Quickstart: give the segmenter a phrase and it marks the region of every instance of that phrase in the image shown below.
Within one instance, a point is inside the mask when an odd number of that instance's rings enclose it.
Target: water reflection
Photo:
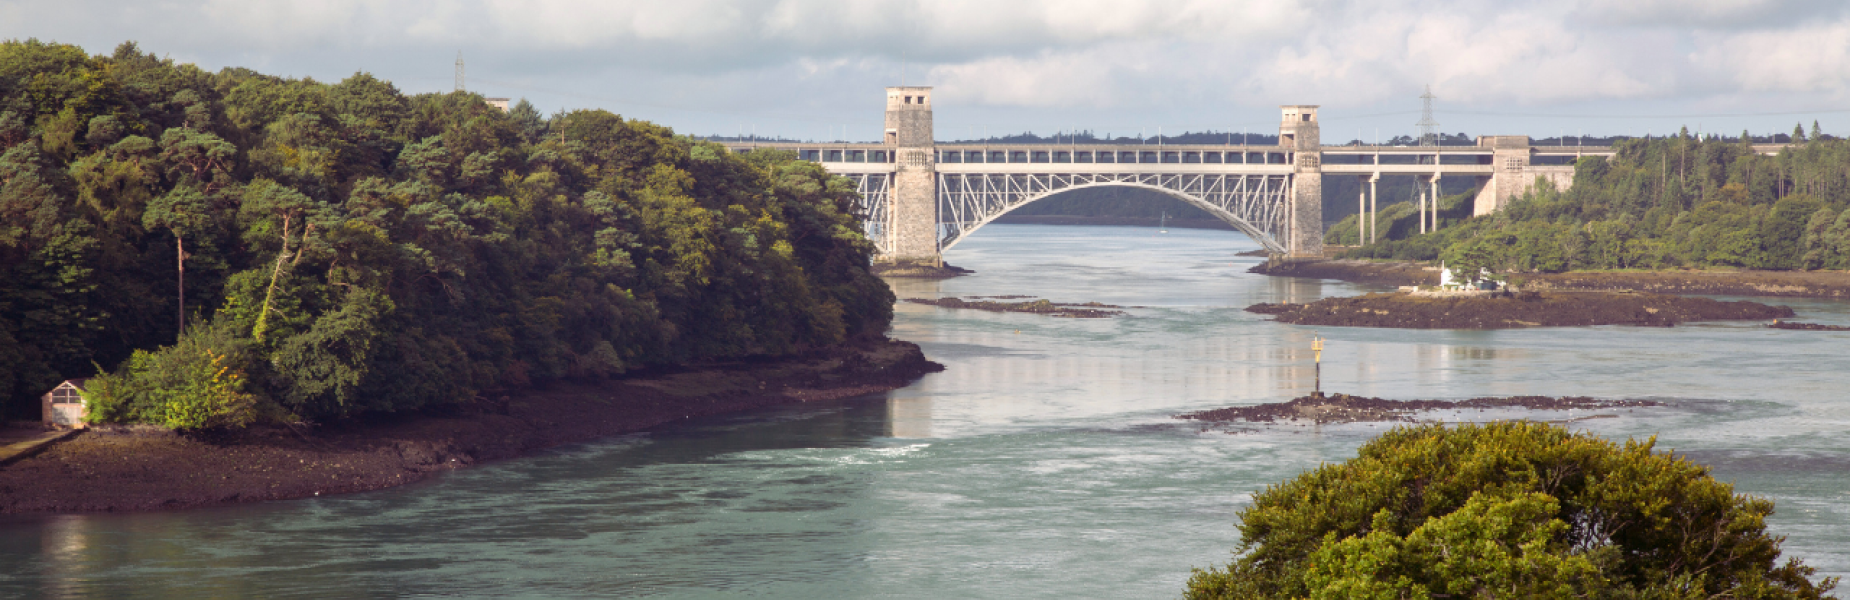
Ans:
[[[87,557],[91,544],[89,537],[89,520],[82,516],[57,516],[49,519],[41,530],[41,558],[43,566],[40,570],[43,594],[50,598],[64,598],[75,597],[80,588],[77,584],[87,578],[85,565],[90,562]]]

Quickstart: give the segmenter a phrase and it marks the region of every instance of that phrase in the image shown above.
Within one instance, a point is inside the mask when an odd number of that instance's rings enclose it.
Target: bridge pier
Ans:
[[[1324,253],[1323,244],[1322,199],[1322,170],[1320,131],[1316,105],[1281,105],[1282,118],[1279,143],[1293,153],[1292,182],[1288,207],[1287,258],[1322,258]]]
[[[891,222],[887,230],[891,236],[891,252],[881,259],[894,263],[943,266],[939,246],[936,158],[930,86],[888,87],[883,142],[892,149],[895,163],[890,194],[891,208],[888,212]]]

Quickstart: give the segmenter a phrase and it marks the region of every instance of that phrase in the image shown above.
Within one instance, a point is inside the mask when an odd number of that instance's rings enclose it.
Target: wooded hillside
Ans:
[[[1726,267],[1784,270],[1850,268],[1850,158],[1850,142],[1821,135],[1814,122],[1811,135],[1795,127],[1797,144],[1772,157],[1755,153],[1748,144],[1738,140],[1698,140],[1688,135],[1618,142],[1616,156],[1582,158],[1576,166],[1574,185],[1566,191],[1543,185],[1494,215],[1469,219],[1469,194],[1442,201],[1442,228],[1437,232],[1418,236],[1416,228],[1389,224],[1412,219],[1411,211],[1382,217],[1383,242],[1349,252],[1350,256],[1420,259],[1444,258],[1454,263],[1480,265],[1503,272],[1551,272],[1575,269]],[[1354,240],[1353,217],[1331,228],[1329,240]]]
[[[108,56],[90,56],[76,46],[16,40],[0,46],[0,384],[13,418],[36,418],[37,396],[61,379],[115,372],[91,383],[95,417],[192,427],[241,424],[256,419],[327,418],[464,401],[483,391],[552,379],[610,377],[634,366],[753,355],[782,355],[884,332],[891,316],[892,292],[867,270],[872,247],[860,232],[852,186],[812,164],[768,152],[739,156],[648,123],[593,109],[543,117],[523,101],[506,114],[468,93],[408,95],[363,72],[336,83],[279,78],[237,68],[211,73],[124,45]]]

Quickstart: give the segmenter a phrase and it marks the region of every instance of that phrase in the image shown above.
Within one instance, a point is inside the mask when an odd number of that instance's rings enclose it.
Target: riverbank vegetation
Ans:
[[[1720,598],[1825,598],[1836,580],[1811,581],[1816,571],[1795,559],[1780,560],[1782,538],[1766,533],[1766,520],[1775,507],[1770,500],[1736,494],[1731,485],[1716,480],[1705,467],[1670,453],[1655,452],[1655,439],[1618,444],[1549,424],[1502,422],[1484,425],[1400,427],[1362,446],[1353,460],[1316,469],[1257,494],[1240,515],[1241,546],[1236,560],[1223,568],[1196,571],[1188,584],[1186,598]]]
[[[407,94],[363,72],[335,83],[276,77],[234,67],[211,73],[124,44],[104,57],[61,43],[0,42],[0,389],[14,418],[37,415],[37,395],[64,378],[105,373],[89,385],[93,419],[195,428],[280,420],[327,419],[464,402],[486,390],[520,388],[551,380],[609,377],[639,366],[792,353],[884,334],[894,297],[867,269],[872,248],[860,232],[851,184],[778,152],[742,155],[597,109],[542,116],[524,101],[504,113],[473,93]]]
[[[1761,155],[1740,140],[1700,139],[1685,133],[1669,138],[1617,141],[1615,157],[1584,157],[1576,163],[1574,185],[1565,191],[1543,183],[1496,214],[1470,218],[1472,193],[1441,199],[1441,230],[1421,235],[1411,210],[1382,211],[1382,242],[1345,252],[1348,258],[1443,259],[1453,264],[1485,267],[1504,272],[1555,272],[1592,269],[1736,268],[1776,270],[1850,269],[1850,141],[1824,137],[1814,124],[1811,134],[1796,129],[1792,137],[1798,143],[1773,156]],[[1332,228],[1328,239],[1337,244],[1355,239],[1353,217]]]

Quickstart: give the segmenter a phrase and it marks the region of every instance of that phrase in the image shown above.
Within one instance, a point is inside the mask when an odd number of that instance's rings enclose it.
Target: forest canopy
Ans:
[[[37,396],[62,379],[108,373],[90,383],[94,419],[204,428],[265,419],[321,419],[463,402],[486,390],[515,388],[550,379],[610,377],[637,366],[756,355],[782,355],[884,333],[891,316],[892,292],[867,271],[872,250],[856,216],[858,197],[848,182],[785,153],[740,154],[598,109],[543,116],[524,100],[505,113],[467,92],[410,95],[364,72],[335,83],[275,77],[233,67],[214,73],[161,58],[126,42],[108,56],[92,56],[75,46],[29,40],[0,42],[0,387],[13,418],[36,416]]]

